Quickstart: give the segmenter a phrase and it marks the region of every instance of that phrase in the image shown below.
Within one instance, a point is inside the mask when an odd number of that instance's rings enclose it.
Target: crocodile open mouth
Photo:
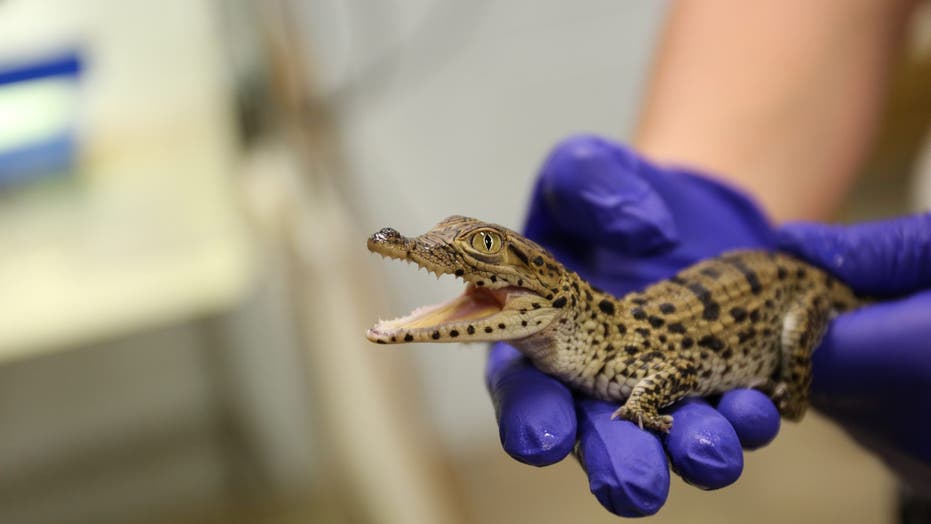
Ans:
[[[516,297],[536,294],[526,289],[514,286],[491,289],[469,283],[462,294],[448,301],[439,304],[419,307],[407,315],[391,320],[381,321],[367,332],[367,338],[375,342],[387,343],[394,342],[429,341],[450,335],[453,339],[462,335],[463,342],[473,335],[478,325],[482,330],[508,307],[508,303]]]

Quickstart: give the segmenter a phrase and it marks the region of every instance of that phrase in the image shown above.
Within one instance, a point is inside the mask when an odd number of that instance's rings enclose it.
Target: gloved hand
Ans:
[[[911,217],[846,227],[799,223],[780,228],[778,242],[780,248],[820,266],[844,281],[859,293],[882,301],[835,318],[813,358],[812,404],[840,424],[860,443],[878,454],[918,496],[931,500],[931,395],[931,213]]]
[[[733,248],[773,248],[776,240],[764,216],[746,196],[696,173],[655,167],[628,149],[595,137],[583,136],[569,139],[555,148],[543,167],[532,196],[525,234],[550,249],[559,260],[596,286],[619,296],[666,277],[697,261]],[[642,430],[631,422],[609,419],[617,405],[574,395],[558,381],[538,371],[514,349],[504,343],[492,346],[485,376],[496,410],[503,447],[513,458],[532,465],[548,465],[563,459],[578,441],[577,454],[588,475],[592,492],[609,511],[626,517],[656,513],[668,497],[669,463],[687,482],[707,490],[732,484],[743,470],[742,448],[756,448],[769,442],[779,430],[779,416],[772,402],[759,391],[745,389],[728,392],[714,407],[704,400],[690,399],[670,408],[675,420],[671,432],[664,437]]]

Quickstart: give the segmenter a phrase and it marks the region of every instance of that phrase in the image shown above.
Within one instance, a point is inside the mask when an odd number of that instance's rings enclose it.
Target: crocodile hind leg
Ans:
[[[671,362],[665,362],[655,369],[651,369],[649,373],[638,382],[625,402],[611,417],[629,420],[643,428],[666,433],[671,429],[673,418],[669,415],[660,415],[659,410],[683,398],[693,390],[697,383],[696,367],[692,359],[681,358]]]
[[[785,315],[783,323],[780,344],[781,348],[779,378],[762,389],[770,395],[781,415],[790,420],[800,420],[808,406],[809,390],[811,383],[811,354],[819,343],[827,324],[831,306],[826,299],[815,293],[808,293],[799,297]]]

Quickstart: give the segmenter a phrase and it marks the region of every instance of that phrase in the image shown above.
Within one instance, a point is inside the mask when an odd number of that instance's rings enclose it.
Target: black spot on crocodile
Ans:
[[[777,266],[777,277],[779,280],[783,280],[788,276],[788,272],[785,267],[781,266]]]
[[[607,344],[605,347],[605,353],[610,354],[615,352],[615,349],[612,344]]]
[[[618,333],[622,335],[627,333],[627,327],[623,323],[622,323],[617,324]]]
[[[806,277],[807,273],[805,269],[804,268],[800,268],[796,270],[796,274],[797,278],[802,279]]]
[[[507,326],[503,323],[499,323],[498,326],[498,327],[500,330],[504,330],[506,327]]]
[[[390,342],[395,342],[397,341],[396,336],[392,336],[390,340],[392,341]]]
[[[735,256],[733,257],[726,257],[721,260],[737,269],[744,277],[750,286],[752,294],[759,294],[762,290],[762,286],[757,273],[747,266],[741,258]]]
[[[589,290],[585,290],[585,296],[587,301],[590,302],[593,300],[593,297],[590,291]]]
[[[660,312],[664,314],[671,314],[675,312],[676,310],[675,306],[672,304],[667,302],[659,305]]]
[[[767,327],[765,328],[763,328],[762,333],[764,337],[771,337],[773,334],[773,330]]]
[[[473,325],[469,325],[467,328],[467,332],[469,335],[473,335],[475,331],[475,329]]]
[[[677,323],[672,323],[667,326],[668,331],[672,333],[681,334],[685,333],[686,330],[683,324],[679,322],[675,322]]]
[[[766,299],[764,302],[765,307],[769,309],[770,309],[774,308],[774,304],[773,300],[769,299]]]
[[[454,276],[460,277],[464,275],[464,270],[460,269],[457,269],[454,274],[456,275]]]
[[[552,300],[553,298],[553,294],[551,293],[549,294],[547,294],[545,298],[548,300]]]
[[[484,285],[484,281],[480,280],[476,282],[476,285],[480,287]]]
[[[561,296],[557,298],[557,299],[553,301],[552,306],[555,308],[563,308],[566,304],[567,300],[565,296]]]
[[[708,302],[705,306],[703,313],[703,318],[706,320],[715,320],[719,318],[720,312],[720,307],[718,303],[714,302]]]
[[[552,271],[556,271],[558,269],[555,265],[550,263],[546,263],[547,270],[548,269]]]
[[[687,349],[693,346],[694,344],[694,340],[690,337],[684,337],[681,342],[681,344],[683,349]]]
[[[375,343],[380,344],[386,344],[385,340],[379,339],[375,341],[377,342]]]
[[[747,317],[747,313],[745,309],[741,307],[732,307],[729,312],[732,317],[736,322],[740,322],[744,321]]]
[[[638,346],[632,345],[626,345],[624,348],[625,353],[629,355],[633,355],[637,354],[640,350]]]
[[[751,311],[749,315],[750,317],[751,322],[756,323],[760,322],[760,312],[758,309]]]
[[[413,341],[414,337],[410,334],[409,333],[405,335],[404,340],[405,342],[409,342]]]
[[[641,308],[639,307],[635,307],[630,310],[631,314],[634,318],[638,320],[642,320],[646,318],[647,316],[646,312]]]
[[[495,275],[491,275],[490,277],[490,281],[493,283],[497,282],[497,277]]]
[[[523,281],[522,279],[518,279],[517,285],[519,286],[517,287],[522,287],[523,285]]]
[[[485,332],[487,333],[491,333],[493,332],[493,328],[489,326],[486,326],[484,329]]]
[[[647,299],[642,297],[635,297],[637,298],[633,298],[630,300],[633,304],[642,306],[643,305],[647,304]]]
[[[521,324],[524,328],[525,327],[528,325],[528,322],[525,320],[522,320]]]
[[[571,307],[574,308],[575,308],[577,304],[576,298],[577,297],[573,296],[571,298]]]
[[[721,354],[722,358],[727,359],[728,359],[732,358],[733,354],[732,350],[730,348],[726,348]]]
[[[714,268],[710,267],[706,267],[700,270],[701,273],[713,279],[717,279],[720,275],[719,271],[718,271]]]
[[[434,331],[431,336],[435,340],[440,338],[440,334],[438,331]]]
[[[667,341],[668,340],[666,335],[664,334],[660,334],[658,338],[661,343],[666,343]]]
[[[635,328],[635,332],[645,338],[649,338],[651,336],[651,332],[649,329],[645,328]]]
[[[520,315],[521,313],[522,315],[527,313],[527,309],[525,308],[520,308],[519,311]]]
[[[666,322],[661,318],[657,316],[649,316],[648,320],[651,326],[655,328],[659,328],[663,326]]]
[[[532,308],[535,309],[535,310],[540,308],[542,306],[538,303],[532,303]]]
[[[738,333],[738,339],[740,343],[744,343],[753,338],[756,334],[755,329],[751,327],[746,330],[742,331]]]
[[[641,357],[644,362],[649,362],[653,360],[658,360],[664,358],[665,354],[661,351],[653,351],[646,353]]]
[[[596,312],[594,311],[592,311],[590,317],[590,319],[595,320],[597,317],[598,316]]]
[[[720,305],[714,301],[709,290],[700,283],[698,282],[689,282],[684,284],[687,289],[702,303],[703,309],[702,317],[706,320],[715,320],[719,317],[720,311]]]
[[[450,336],[456,338],[454,337],[458,337],[459,333],[458,331],[454,329],[449,332]]]
[[[574,290],[578,293],[580,291],[579,286],[577,282],[572,282],[571,285]]]
[[[706,347],[715,351],[719,351],[725,347],[723,343],[718,337],[707,335],[698,340],[698,346]]]
[[[712,373],[712,371],[710,368],[703,370],[700,375],[701,377],[706,379],[711,377]]]
[[[544,265],[544,259],[540,256],[538,256],[533,259],[533,263],[538,266],[540,266]]]
[[[604,314],[609,315],[614,315],[615,311],[615,307],[613,303],[606,299],[604,299],[599,302],[598,307]]]
[[[601,365],[595,372],[595,376],[597,376],[601,375],[604,371],[604,370],[610,361],[611,360],[605,360]]]

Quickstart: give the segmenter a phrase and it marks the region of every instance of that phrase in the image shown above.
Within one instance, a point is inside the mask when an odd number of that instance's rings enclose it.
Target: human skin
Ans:
[[[837,211],[856,177],[876,131],[890,67],[900,49],[902,31],[916,2],[912,0],[828,0],[820,2],[767,0],[757,2],[684,0],[671,5],[647,89],[633,147],[660,164],[685,165],[717,176],[755,197],[773,221],[830,219]]]

